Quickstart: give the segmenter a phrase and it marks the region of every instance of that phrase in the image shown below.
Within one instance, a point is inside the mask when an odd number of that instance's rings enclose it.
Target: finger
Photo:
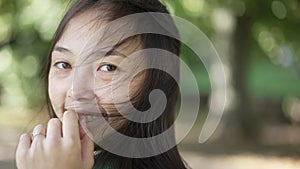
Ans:
[[[93,155],[94,149],[94,144],[92,140],[91,140],[87,134],[85,135],[84,136],[81,141],[82,153],[82,159],[86,167],[87,166],[93,166],[94,162],[94,153]]]
[[[44,126],[41,124],[38,125],[37,124],[33,130],[32,135],[32,139],[40,138],[44,138],[46,134],[46,130]]]
[[[32,146],[34,146],[39,142],[40,142],[45,139],[45,135],[46,131],[45,127],[42,125],[40,124],[36,126],[35,127],[33,130],[31,140],[32,138]]]
[[[20,136],[19,143],[17,147],[16,153],[16,157],[17,163],[21,162],[27,155],[31,144],[31,139],[29,134],[25,133]]]
[[[79,129],[80,139],[81,139],[88,133],[88,129],[86,123],[86,119],[84,118],[80,120],[79,123]]]
[[[78,117],[76,113],[72,110],[69,110],[63,114],[63,121],[62,125],[63,131],[63,137],[65,138],[69,138],[73,140],[78,140],[79,142],[79,130]]]
[[[57,118],[53,118],[48,121],[47,134],[47,138],[53,139],[57,139],[62,137],[62,126],[61,121]]]
[[[30,135],[27,133],[25,133],[20,136],[19,143],[17,148],[17,152],[20,150],[26,150],[30,148],[31,142]]]

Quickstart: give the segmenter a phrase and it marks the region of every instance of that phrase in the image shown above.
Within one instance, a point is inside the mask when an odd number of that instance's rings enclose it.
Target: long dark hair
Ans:
[[[167,103],[164,111],[160,117],[153,121],[148,123],[138,123],[129,121],[118,131],[132,137],[143,138],[154,136],[161,133],[170,128],[174,121],[175,115],[175,108],[178,92],[178,86],[174,78],[163,71],[155,69],[147,69],[145,80],[139,93],[137,101],[133,104],[138,110],[145,111],[150,107],[148,97],[147,97],[153,89],[159,89],[163,91],[167,99]],[[77,0],[70,8],[62,20],[55,34],[50,50],[46,67],[46,78],[45,76],[47,103],[50,117],[56,117],[49,98],[48,89],[48,78],[51,62],[51,53],[56,43],[60,38],[66,26],[71,19],[77,15],[88,10],[105,11],[105,19],[108,21],[112,21],[121,17],[136,13],[153,12],[168,13],[167,8],[157,0]],[[106,162],[113,158],[114,160],[112,168],[133,169],[131,168],[144,169],[184,169],[186,167],[178,152],[176,145],[165,153],[145,158],[131,158],[118,156],[102,149],[101,157],[95,159],[95,168],[103,168]],[[147,33],[139,35],[141,43],[144,49],[151,48],[158,48],[169,51],[175,55],[179,56],[181,44],[179,40],[160,34]],[[173,62],[171,67],[177,76],[179,73],[179,62]],[[174,130],[172,135],[169,139],[175,142]],[[175,28],[175,26],[170,16],[169,21]]]

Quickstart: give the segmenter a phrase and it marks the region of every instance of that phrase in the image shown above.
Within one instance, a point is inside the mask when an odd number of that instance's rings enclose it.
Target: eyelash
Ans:
[[[57,62],[53,65],[59,69],[71,69],[72,67],[69,63],[62,61],[58,61],[60,62]],[[61,65],[63,67],[60,67],[60,64],[63,64],[67,65],[67,68]]]
[[[118,67],[112,64],[104,64],[100,66],[99,67],[97,70],[98,71],[109,72],[113,72],[117,70],[118,68]],[[72,69],[72,67],[69,63],[62,61],[58,61],[60,62],[57,62],[53,65],[59,69]],[[112,70],[107,70],[109,69],[114,69]],[[106,70],[102,70],[104,69],[106,68]],[[64,64],[65,66],[62,65]]]
[[[106,63],[104,64],[103,64],[100,66],[99,67],[97,70],[98,71],[109,72],[113,72],[117,70],[118,68],[118,67],[112,64],[108,64]],[[109,69],[114,69],[112,70],[107,70]],[[105,69],[106,68],[106,70],[102,70]]]

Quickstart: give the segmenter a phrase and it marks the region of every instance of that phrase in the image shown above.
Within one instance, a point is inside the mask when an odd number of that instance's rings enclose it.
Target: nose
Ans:
[[[79,65],[81,66],[76,66],[74,69],[71,87],[70,88],[68,92],[68,96],[72,98],[72,100],[80,101],[85,100],[90,100],[95,98],[94,87],[94,79],[93,70],[91,65]]]

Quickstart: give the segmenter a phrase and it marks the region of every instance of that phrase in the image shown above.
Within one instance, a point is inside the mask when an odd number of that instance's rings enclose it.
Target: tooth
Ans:
[[[89,117],[89,121],[92,122],[93,120],[93,116],[87,116]]]
[[[87,120],[86,116],[82,116],[83,121],[86,122],[87,122]]]
[[[88,121],[87,120],[85,116],[82,116],[82,118],[84,121]]]

